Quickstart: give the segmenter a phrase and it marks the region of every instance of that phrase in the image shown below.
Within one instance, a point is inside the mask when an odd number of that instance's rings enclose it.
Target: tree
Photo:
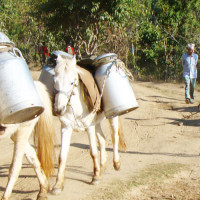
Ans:
[[[48,14],[45,19],[48,30],[52,32],[55,37],[59,36],[58,41],[63,44],[67,42],[64,41],[72,41],[75,48],[78,53],[84,52],[88,55],[96,53],[113,51],[117,53],[120,52],[122,46],[125,42],[127,45],[127,29],[126,25],[131,16],[133,9],[136,5],[135,1],[131,0],[119,0],[109,1],[105,0],[85,1],[71,0],[73,1],[66,1],[61,0],[55,1],[51,0],[43,4],[42,11]]]
[[[157,73],[157,78],[166,80],[170,78],[176,78],[181,76],[182,72],[181,57],[184,52],[186,44],[190,42],[194,43],[199,44],[199,36],[200,28],[198,15],[199,11],[199,7],[200,1],[192,0],[193,1],[180,0],[176,0],[172,1],[168,0],[152,0],[148,5],[150,10],[148,19],[145,23],[141,23],[140,30],[140,40],[139,42],[142,48],[141,49],[139,57],[141,71],[148,73],[153,73],[155,76]],[[144,65],[144,60],[146,61]]]

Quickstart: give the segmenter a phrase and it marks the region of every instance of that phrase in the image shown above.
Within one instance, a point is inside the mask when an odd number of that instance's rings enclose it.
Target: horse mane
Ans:
[[[65,56],[61,56],[59,55],[56,62],[57,63],[55,69],[54,68],[55,74],[58,74],[62,73],[65,69],[71,69],[73,72],[78,73],[79,73],[79,71],[76,67],[76,62],[74,62],[74,59],[76,58],[70,58]]]

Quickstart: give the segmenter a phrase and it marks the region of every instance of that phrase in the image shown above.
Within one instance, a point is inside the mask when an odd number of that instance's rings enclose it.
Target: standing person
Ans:
[[[67,47],[65,48],[65,52],[71,54],[71,55],[75,55],[75,53],[73,47],[70,46],[70,44],[67,44]]]
[[[193,44],[188,44],[187,47],[187,53],[182,56],[183,74],[185,85],[185,101],[188,105],[189,103],[193,104],[194,102],[194,94],[195,84],[197,76],[197,67],[198,55],[194,53],[194,49],[195,45]]]
[[[45,43],[46,42],[42,42],[42,45],[39,49],[40,61],[42,66],[44,66],[46,63],[46,61],[49,56],[48,48],[47,47]]]

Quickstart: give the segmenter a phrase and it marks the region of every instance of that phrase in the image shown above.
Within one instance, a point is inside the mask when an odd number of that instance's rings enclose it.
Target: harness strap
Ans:
[[[57,90],[55,88],[56,92],[56,93],[60,93],[65,95],[68,99],[68,103],[69,105],[70,101],[71,98],[73,94],[74,96],[74,88],[78,86],[78,84],[75,78],[75,82],[74,80],[72,88],[69,92],[66,92],[62,90]]]

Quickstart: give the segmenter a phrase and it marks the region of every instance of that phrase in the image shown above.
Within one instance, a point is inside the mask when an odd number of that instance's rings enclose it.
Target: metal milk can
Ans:
[[[12,124],[19,123],[30,120],[36,117],[42,113],[44,109],[43,103],[42,102],[37,91],[30,73],[27,65],[19,49],[13,47],[12,50],[13,51],[3,52],[0,53],[0,124]]]
[[[108,53],[110,54],[105,54],[96,58],[95,60],[99,63],[103,64],[99,67],[98,67],[95,73],[95,78],[98,86],[100,90],[101,93],[104,86],[102,100],[103,105],[103,109],[107,118],[110,118],[124,114],[138,108],[138,104],[135,97],[133,90],[128,79],[128,78],[123,70],[119,67],[117,67],[116,62],[121,61],[118,59],[116,59],[116,54]],[[106,58],[106,62],[101,61],[105,58]]]

